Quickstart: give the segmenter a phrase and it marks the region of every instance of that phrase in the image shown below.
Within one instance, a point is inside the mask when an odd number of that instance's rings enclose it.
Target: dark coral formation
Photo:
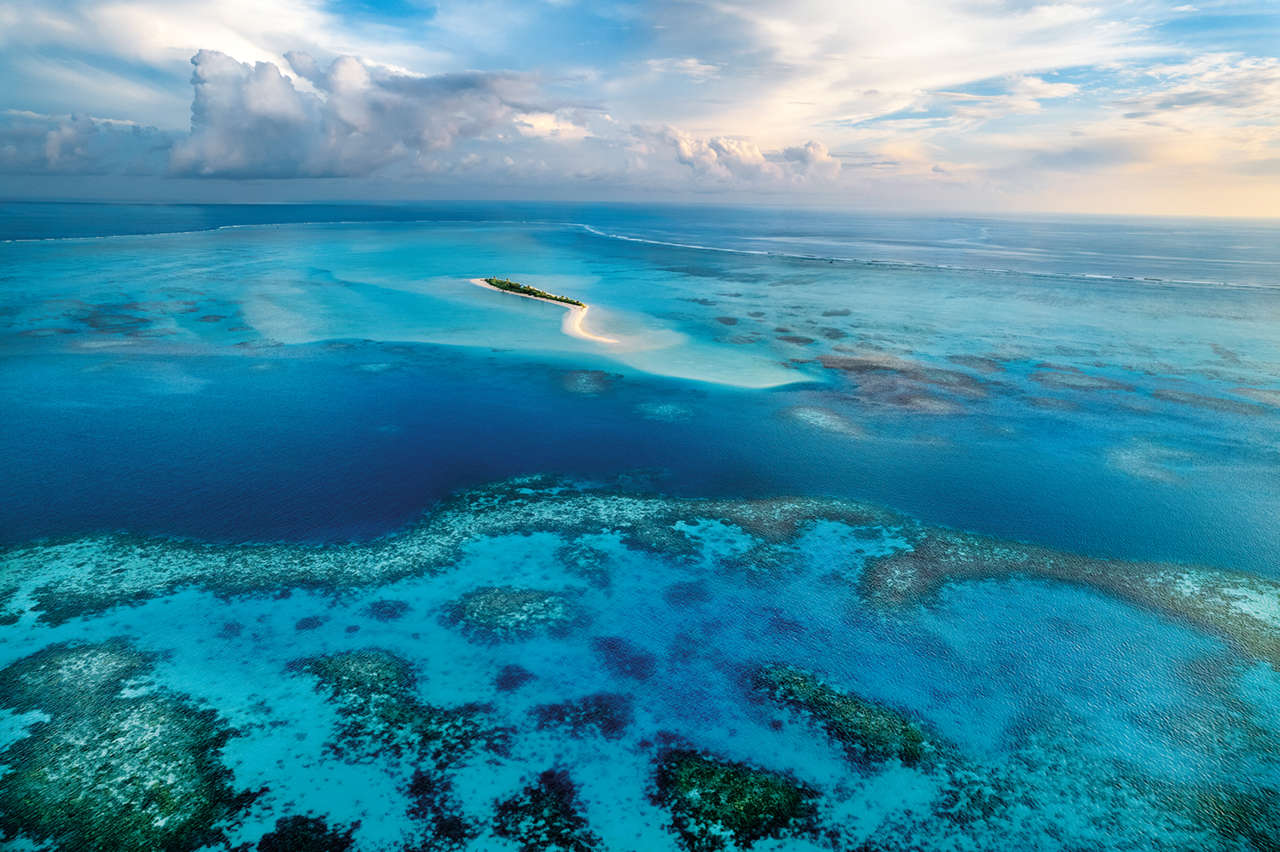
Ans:
[[[673,584],[663,591],[663,598],[669,605],[677,607],[688,607],[710,601],[712,597],[711,593],[704,582],[698,581],[688,581]]]
[[[447,776],[439,772],[416,770],[407,790],[411,803],[409,816],[423,827],[425,835],[423,842],[413,847],[412,852],[455,852],[464,848],[479,834],[479,828],[464,816],[454,796],[452,786]]]
[[[947,360],[955,364],[972,369],[979,372],[991,374],[1001,372],[1004,368],[999,360],[986,356],[958,354],[949,356]]]
[[[816,828],[816,791],[788,775],[736,762],[721,759],[690,749],[673,749],[663,752],[658,759],[654,802],[669,809],[672,819],[672,827],[683,846],[691,852],[711,852],[727,848],[729,839],[740,848],[748,848],[759,840],[813,832]]]
[[[373,602],[363,609],[363,614],[383,623],[400,619],[408,613],[410,606],[407,602],[399,600],[383,599]]]
[[[8,842],[22,836],[48,847],[82,850],[148,849],[153,850],[187,850],[226,842],[222,827],[251,802],[253,795],[233,792],[230,773],[221,762],[221,750],[233,733],[212,710],[199,708],[183,696],[158,689],[136,694],[124,689],[150,672],[154,660],[120,640],[94,644],[52,645],[0,670],[0,693],[5,707],[18,712],[38,711],[49,717],[32,725],[28,734],[0,753],[0,763],[10,768],[0,779],[0,836]]]
[[[1085,391],[1105,391],[1109,390],[1129,392],[1134,390],[1133,385],[1103,376],[1088,374],[1074,367],[1050,364],[1039,364],[1037,371],[1031,374],[1031,379],[1047,387],[1064,390]]]
[[[921,727],[903,715],[827,684],[813,673],[791,665],[773,664],[760,667],[752,678],[752,687],[780,704],[799,713],[821,728],[840,745],[851,760],[864,765],[895,759],[909,766],[916,765],[936,748]]]
[[[1212,411],[1251,416],[1266,413],[1266,409],[1262,406],[1233,399],[1205,395],[1187,391],[1171,389],[1157,389],[1152,392],[1153,397],[1169,402],[1201,408]]]
[[[470,639],[486,642],[504,642],[527,638],[541,632],[550,632],[560,636],[581,619],[581,615],[575,606],[562,594],[546,591],[505,586],[479,588],[465,595],[446,608],[443,617],[446,624],[459,628]]]
[[[445,709],[424,703],[416,695],[416,677],[409,664],[386,650],[371,648],[300,660],[292,667],[313,674],[318,680],[317,688],[329,694],[343,721],[332,748],[345,759],[356,761],[388,756],[397,758],[408,757],[439,767],[447,766],[478,747],[501,751],[505,746],[508,732],[488,726],[484,720],[489,708],[477,704]]]
[[[935,415],[958,414],[968,409],[956,400],[957,396],[962,401],[985,398],[998,386],[990,381],[981,380],[968,373],[936,366],[902,357],[870,346],[849,347],[836,345],[839,354],[824,354],[818,359],[825,368],[838,372],[857,387],[857,399],[866,404],[888,407],[915,413]]]
[[[601,660],[607,670],[616,676],[642,681],[647,680],[655,673],[657,666],[657,656],[622,637],[594,637],[591,644],[592,649]]]
[[[10,607],[11,602],[16,596],[19,589],[15,584],[5,588],[0,588],[0,626],[6,626],[14,624],[20,619],[21,613],[17,610]]]
[[[1173,807],[1185,810],[1194,821],[1211,829],[1219,836],[1229,841],[1243,841],[1258,852],[1277,852],[1280,848],[1280,790],[1266,789],[1250,793],[1213,786],[1191,792],[1181,791],[1172,802]]]
[[[582,736],[593,731],[610,740],[619,739],[633,721],[633,700],[628,696],[616,693],[597,693],[578,699],[536,706],[532,711],[539,729],[558,727],[567,729],[573,736]]]
[[[502,692],[514,692],[532,680],[536,679],[536,674],[517,664],[508,664],[503,667],[495,679],[495,688]]]
[[[261,838],[257,845],[257,852],[347,852],[353,848],[354,843],[352,835],[358,826],[358,822],[345,828],[330,828],[322,818],[294,815],[277,820],[274,830]]]
[[[540,774],[537,780],[512,797],[498,804],[493,826],[497,834],[516,843],[522,852],[592,852],[600,847],[600,840],[590,829],[579,808],[577,788],[566,770],[552,769]]]

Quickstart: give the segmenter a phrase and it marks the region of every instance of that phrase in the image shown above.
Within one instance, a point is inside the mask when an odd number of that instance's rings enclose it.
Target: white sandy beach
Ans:
[[[585,318],[589,309],[589,305],[578,306],[546,299],[535,296],[505,290],[491,285],[481,278],[470,278],[469,283],[507,295],[525,298],[544,303],[555,304],[567,309],[561,325],[562,330],[566,335],[599,343],[618,344],[619,340],[594,334],[588,331],[584,327]]]

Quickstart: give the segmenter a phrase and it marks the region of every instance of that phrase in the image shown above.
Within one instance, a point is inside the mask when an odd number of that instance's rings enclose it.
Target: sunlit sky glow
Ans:
[[[930,210],[1018,210],[1229,216],[1280,216],[1280,5],[1271,0],[1232,2],[1038,2],[1018,0],[790,0],[783,2],[575,2],[571,0],[330,0],[0,0],[0,196],[242,200],[336,198],[479,198],[740,201]]]

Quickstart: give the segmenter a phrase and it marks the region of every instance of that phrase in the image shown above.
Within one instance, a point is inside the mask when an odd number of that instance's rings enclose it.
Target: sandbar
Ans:
[[[594,334],[586,330],[583,325],[585,318],[590,306],[585,304],[580,306],[554,301],[536,296],[504,290],[489,284],[482,278],[469,278],[469,282],[477,286],[492,290],[510,296],[530,299],[544,303],[558,305],[568,310],[561,323],[562,332],[570,336],[599,343],[616,344],[621,342],[615,339]]]

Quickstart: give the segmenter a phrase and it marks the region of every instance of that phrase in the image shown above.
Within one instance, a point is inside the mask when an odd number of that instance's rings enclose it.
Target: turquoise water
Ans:
[[[1275,848],[1280,758],[1280,228],[1266,223],[915,219],[767,210],[529,205],[165,207],[0,204],[0,545],[0,700],[9,710],[1,722],[0,831],[15,848],[85,848],[86,838],[142,836],[174,848],[416,848],[1105,849]],[[219,765],[222,779],[171,798],[219,805],[189,821],[206,832],[178,837],[133,794],[71,810],[44,759],[21,745],[88,729],[101,739],[135,703],[160,719],[166,700],[209,710],[231,735],[194,757],[176,745],[139,747],[111,777],[183,777],[161,768]],[[752,831],[711,819],[664,784],[692,752],[719,765],[766,771],[813,795],[790,822],[769,823],[757,795],[736,802]],[[818,704],[784,700],[759,686],[763,670],[796,666],[870,714],[832,734]],[[42,672],[96,670],[87,653],[131,662],[135,674],[71,711]],[[564,308],[474,287],[468,278],[499,275],[590,303],[585,327],[617,344],[564,334]],[[572,780],[555,818],[503,820],[548,769]],[[865,719],[893,718],[922,732],[926,753],[854,758],[882,730]],[[322,818],[339,846],[270,846],[277,819]],[[441,758],[439,718],[419,737],[425,707],[469,713],[464,743]],[[125,742],[180,742],[185,729],[152,721],[150,739],[128,726]],[[372,659],[413,672],[410,682],[360,681]],[[939,548],[952,529],[991,537]],[[142,834],[103,835],[131,813]]]

